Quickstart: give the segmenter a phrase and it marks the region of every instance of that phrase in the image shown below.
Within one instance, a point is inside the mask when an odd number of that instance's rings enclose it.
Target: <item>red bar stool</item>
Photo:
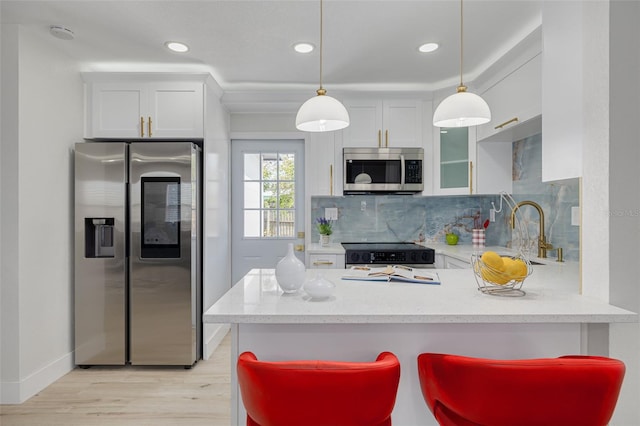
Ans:
[[[309,360],[281,361],[273,362],[259,361],[252,352],[244,352],[239,356],[237,364],[237,374],[243,403],[247,412],[247,426],[384,426],[391,425],[391,415],[395,402],[400,376],[400,366],[397,357],[389,352],[382,352],[374,362],[352,362]]]
[[[495,360],[443,354],[423,353],[418,356],[418,371],[422,393],[427,405],[441,426],[561,426],[603,426],[608,423],[614,412],[625,372],[625,366],[621,361],[605,357],[585,356],[566,356],[549,359]]]

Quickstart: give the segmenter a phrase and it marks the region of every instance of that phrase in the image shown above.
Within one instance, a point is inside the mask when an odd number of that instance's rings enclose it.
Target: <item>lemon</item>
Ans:
[[[515,260],[509,257],[503,257],[504,271],[504,275],[510,280],[515,279],[518,275],[520,269],[518,264],[516,264]]]
[[[527,276],[528,270],[527,264],[521,259],[516,259],[515,258],[514,263],[516,266],[515,271],[513,271],[513,278],[517,281],[523,281],[526,276]]]
[[[497,271],[504,271],[504,262],[503,258],[495,252],[491,251],[485,251],[481,257],[482,263]]]
[[[491,251],[486,251],[481,257],[482,263],[480,269],[480,273],[483,280],[494,284],[503,285],[509,282],[510,280],[509,276],[504,273],[505,268],[504,259],[496,253]]]
[[[483,266],[480,272],[483,280],[495,284],[502,285],[506,284],[511,280],[505,274],[501,272],[497,272],[490,270],[487,266]]]

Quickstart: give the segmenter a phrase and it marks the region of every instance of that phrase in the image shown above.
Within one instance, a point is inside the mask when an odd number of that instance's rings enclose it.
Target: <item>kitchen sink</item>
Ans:
[[[532,265],[545,265],[545,263],[538,262],[533,260],[529,260],[529,263]],[[515,258],[512,254],[498,254],[502,257],[506,257]]]

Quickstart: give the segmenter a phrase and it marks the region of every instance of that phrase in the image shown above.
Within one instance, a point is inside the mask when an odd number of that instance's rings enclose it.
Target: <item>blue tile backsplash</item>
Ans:
[[[351,195],[340,197],[318,196],[311,197],[311,217],[314,224],[317,217],[324,217],[324,208],[333,207],[338,209],[339,220],[334,223],[332,242],[358,242],[362,241],[381,242],[418,241],[443,243],[445,234],[450,231],[459,235],[459,244],[471,244],[472,229],[483,224],[488,217],[493,202],[497,208],[500,204],[500,195],[421,196],[401,195]],[[547,238],[554,246],[563,248],[565,260],[577,260],[579,256],[579,227],[570,224],[572,206],[578,206],[579,194],[578,179],[545,183],[541,182],[541,134],[513,143],[513,197],[516,201],[531,200],[541,205],[545,214]],[[486,245],[511,247],[512,242],[512,232],[509,225],[510,210],[504,203],[502,212],[496,214],[496,221],[491,223],[486,232]],[[535,246],[538,234],[538,219],[536,210],[530,207],[522,207],[519,217],[528,229],[529,236]],[[313,227],[312,241],[319,241],[317,230]],[[555,258],[555,252],[550,252],[548,257]],[[532,255],[537,254],[534,247]]]

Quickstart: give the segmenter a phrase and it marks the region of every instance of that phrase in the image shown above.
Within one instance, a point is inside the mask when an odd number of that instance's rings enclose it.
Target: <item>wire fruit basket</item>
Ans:
[[[519,210],[516,203],[510,195],[505,193],[501,193],[500,208],[496,212],[501,212],[503,199],[512,215],[514,233],[512,248],[516,249],[516,254],[512,256],[503,256],[497,253],[488,251],[483,252],[474,252],[471,256],[471,263],[479,291],[485,294],[500,296],[515,297],[523,296],[527,293],[522,289],[525,279],[533,273],[531,264],[526,254],[526,244],[529,239],[527,229],[519,217]]]

